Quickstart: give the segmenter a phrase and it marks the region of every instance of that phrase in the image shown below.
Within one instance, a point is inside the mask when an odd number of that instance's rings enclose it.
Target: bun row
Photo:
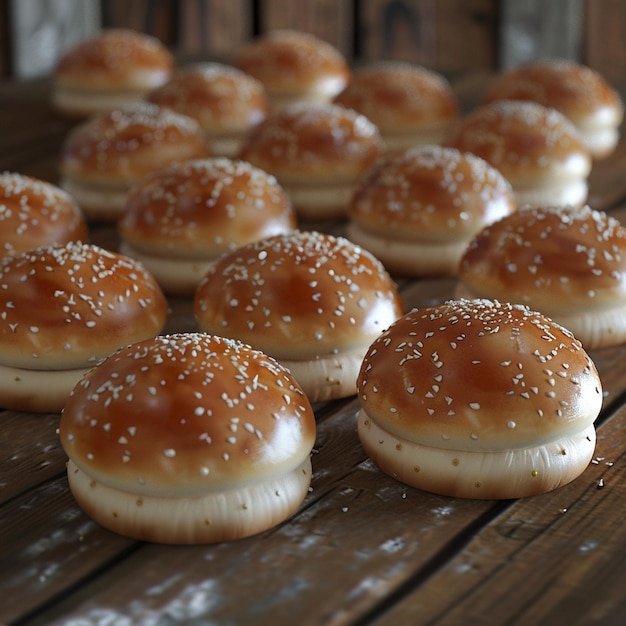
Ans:
[[[546,64],[549,87],[532,87],[542,72],[528,69],[496,82],[478,108],[463,118],[449,83],[437,73],[407,63],[381,63],[351,71],[338,51],[313,37],[282,30],[244,46],[231,65],[207,62],[178,69],[157,42],[119,30],[78,47],[58,64],[53,104],[66,114],[84,117],[69,133],[60,155],[61,188],[6,172],[0,180],[7,224],[0,274],[0,399],[8,409],[61,413],[59,433],[68,458],[68,482],[80,506],[104,528],[146,541],[201,544],[257,534],[285,520],[301,506],[311,485],[316,403],[357,396],[357,436],[364,450],[381,470],[410,486],[457,498],[518,498],[549,491],[576,479],[590,462],[595,446],[594,422],[602,407],[602,384],[588,350],[624,342],[624,230],[617,221],[586,206],[592,161],[610,154],[621,117],[621,102],[597,75],[569,64]],[[444,277],[458,279],[454,299],[405,312],[396,277]],[[167,296],[191,305],[194,331],[169,333]],[[104,222],[116,232],[120,250],[109,251],[90,243],[88,225]],[[565,85],[584,84],[588,108],[567,109]],[[342,227],[333,235],[323,232],[328,219]],[[604,98],[598,110],[592,110],[593,88]]]

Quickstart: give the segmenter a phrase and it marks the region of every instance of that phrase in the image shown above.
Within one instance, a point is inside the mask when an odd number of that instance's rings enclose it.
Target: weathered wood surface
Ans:
[[[441,497],[404,486],[378,471],[362,452],[355,430],[358,403],[355,398],[317,405],[318,435],[314,452],[312,488],[299,512],[289,521],[256,537],[212,546],[177,547],[150,545],[117,536],[93,524],[76,505],[67,486],[64,455],[56,432],[59,415],[32,415],[9,411],[0,412],[0,623],[32,625],[73,624],[333,624],[337,625],[533,623],[624,624],[626,617],[624,558],[626,550],[625,448],[626,440],[626,346],[592,352],[605,390],[604,407],[598,423],[598,444],[594,461],[580,479],[552,493],[517,501],[478,501]],[[47,109],[46,83],[0,89],[0,166],[55,181],[57,149],[70,126]],[[621,217],[626,197],[626,149],[622,146],[612,158],[593,167],[591,204]],[[450,298],[454,285],[452,280],[399,281],[405,309]],[[172,299],[167,332],[195,329],[190,299]],[[115,228],[93,229],[92,241],[106,247],[116,247]],[[483,82],[469,79],[460,83],[461,96],[469,104]],[[339,233],[342,225],[324,225]]]

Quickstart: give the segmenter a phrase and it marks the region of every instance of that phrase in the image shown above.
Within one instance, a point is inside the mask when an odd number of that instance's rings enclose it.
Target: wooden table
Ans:
[[[356,398],[316,406],[318,435],[314,453],[312,490],[293,519],[257,537],[217,545],[182,547],[145,544],[115,535],[95,525],[76,505],[66,483],[64,455],[56,432],[58,414],[37,415],[6,411],[0,413],[0,620],[4,624],[145,625],[196,624],[400,625],[409,624],[581,624],[624,625],[626,615],[626,346],[592,352],[605,388],[604,408],[598,420],[598,442],[593,462],[578,480],[552,493],[516,501],[475,501],[437,496],[406,487],[378,471],[362,451],[354,428],[358,405]],[[0,167],[57,182],[56,157],[69,126],[50,111],[48,83],[0,84]],[[590,205],[619,215],[626,200],[626,145],[607,161],[593,166]],[[451,295],[452,281],[430,280],[399,283],[406,308],[441,300]],[[189,300],[173,300],[168,331],[194,329]],[[454,83],[466,105],[478,96],[481,80],[467,79]],[[111,242],[111,228],[93,230],[93,242]]]

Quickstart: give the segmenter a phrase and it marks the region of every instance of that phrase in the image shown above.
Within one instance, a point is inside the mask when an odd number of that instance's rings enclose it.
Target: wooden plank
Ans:
[[[53,414],[34,415],[20,412],[2,411],[0,415],[0,466],[2,470],[0,474],[0,505],[21,494],[64,473],[66,458],[62,451],[56,430],[58,426],[59,415]]]
[[[238,48],[252,36],[253,29],[251,4],[251,0],[230,0],[226,2],[219,0],[195,0],[197,1],[178,3],[178,16],[179,26],[176,49],[185,54],[191,53],[198,55],[202,58],[219,59],[229,59]]]
[[[136,542],[107,532],[85,517],[74,501],[68,488],[66,478],[62,477],[43,483],[35,489],[25,492],[1,508],[3,548],[0,558],[0,622],[9,624],[34,612],[41,606],[113,561],[117,560],[136,546]]]
[[[496,3],[492,0],[438,0],[408,0],[404,1],[386,0],[362,0],[358,28],[360,42],[359,46],[361,59],[366,62],[388,59],[414,62],[448,74],[457,73],[464,70],[494,69],[496,64]]]
[[[496,615],[499,622],[513,625],[536,624],[621,624],[626,613],[626,571],[623,565],[626,557],[626,528],[623,523],[626,512],[626,407],[622,409],[600,428],[595,461],[579,479],[555,492],[519,501],[493,521],[430,579],[427,586],[415,589],[374,623],[378,626],[416,623],[459,624],[490,624]]]
[[[292,29],[308,32],[328,42],[335,47],[350,61],[353,57],[353,39],[354,35],[353,12],[353,0],[264,0],[260,6],[260,25],[262,33],[278,29]]]
[[[499,25],[499,58],[498,69],[505,70],[536,59],[549,57],[571,59],[580,62],[583,45],[583,32],[584,0],[552,0],[548,2],[541,0],[526,0],[522,2],[514,0],[502,0],[500,4],[501,8],[501,17]]]
[[[626,73],[626,4],[621,0],[585,0],[585,32],[584,62],[599,72],[611,83],[617,85],[623,84]]]
[[[108,0],[102,3],[102,23],[104,28],[128,28],[155,36],[167,45],[175,45],[176,41],[175,18],[176,4],[175,0],[134,0],[130,2],[126,0]]]

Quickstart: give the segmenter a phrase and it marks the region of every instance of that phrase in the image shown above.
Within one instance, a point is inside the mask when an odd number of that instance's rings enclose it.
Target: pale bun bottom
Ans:
[[[513,191],[517,206],[522,207],[529,205],[536,207],[546,207],[567,206],[582,207],[586,202],[588,195],[588,185],[586,179],[581,179],[553,186],[549,185],[533,187],[525,187],[513,185]]]
[[[593,159],[601,159],[606,158],[614,151],[618,144],[619,140],[619,132],[618,127],[613,126],[601,128],[597,127],[586,128],[579,126],[578,130],[581,136],[583,142]]]
[[[356,394],[357,388],[356,383],[361,364],[370,342],[362,348],[353,351],[340,353],[332,356],[315,358],[310,360],[290,360],[278,358],[281,364],[289,369],[311,403],[344,398]]]
[[[67,468],[69,485],[78,504],[88,516],[103,527],[121,535],[144,541],[167,544],[203,544],[237,539],[257,534],[269,529],[284,521],[297,511],[308,492],[312,475],[311,461],[308,456],[301,464],[286,475],[236,489],[196,496],[170,497],[136,494],[107,486],[95,481],[69,459]]]
[[[60,186],[75,199],[88,221],[105,222],[115,222],[120,218],[124,211],[128,195],[132,184],[110,185],[80,182],[64,176],[60,182]]]
[[[587,467],[595,451],[596,433],[593,424],[581,431],[550,442],[532,447],[493,451],[472,451],[437,448],[419,444],[394,435],[378,426],[362,409],[358,417],[358,433],[362,446],[369,457],[381,470],[400,482],[425,491],[447,496],[477,499],[508,499],[525,497],[553,490],[570,482],[579,476]]]
[[[130,103],[141,101],[147,93],[147,89],[127,89],[99,91],[87,90],[83,91],[73,88],[64,88],[59,86],[53,91],[52,102],[53,106],[58,113],[71,118],[84,118],[98,113],[120,108]]]
[[[154,256],[138,250],[126,241],[121,241],[119,248],[119,253],[139,261],[155,279],[163,291],[168,295],[183,296],[193,295],[197,287],[216,259],[186,259],[171,257]]]
[[[369,232],[353,221],[347,225],[346,235],[352,242],[367,250],[382,262],[388,272],[398,275],[419,277],[436,276],[456,276],[460,260],[468,245],[468,241],[461,241],[445,243],[412,241],[407,239],[393,239],[388,236],[379,236]]]
[[[279,111],[296,104],[329,104],[342,90],[345,86],[345,79],[340,77],[330,77],[317,80],[311,85],[307,86],[303,86],[299,89],[289,92],[283,92],[272,88],[271,85],[265,85],[271,109],[274,111]]]
[[[278,179],[291,201],[297,216],[302,219],[312,221],[331,219],[341,219],[347,217],[348,207],[354,191],[355,183],[351,182],[342,183],[329,181],[325,183],[321,181],[309,184],[282,182]]]
[[[235,159],[236,159],[241,150],[245,137],[244,133],[220,136],[205,132],[205,134],[211,153],[215,158],[220,156]]]
[[[620,345],[626,342],[626,302],[618,306],[603,309],[577,310],[573,307],[567,310],[554,311],[546,307],[538,306],[530,300],[523,303],[540,312],[567,329],[581,342],[586,350],[591,350]],[[455,297],[470,299],[495,297],[501,301],[507,301],[506,293],[495,296],[489,296],[479,294],[460,281],[455,288]],[[561,306],[567,305],[564,301],[560,301]]]
[[[0,406],[4,409],[42,413],[56,413],[61,411],[68,397],[75,386],[92,367],[64,370],[32,370],[4,365],[0,365]]]
[[[445,145],[453,135],[456,124],[448,123],[419,128],[405,128],[397,130],[393,130],[381,128],[379,129],[384,142],[386,152],[408,149],[420,145]]]

